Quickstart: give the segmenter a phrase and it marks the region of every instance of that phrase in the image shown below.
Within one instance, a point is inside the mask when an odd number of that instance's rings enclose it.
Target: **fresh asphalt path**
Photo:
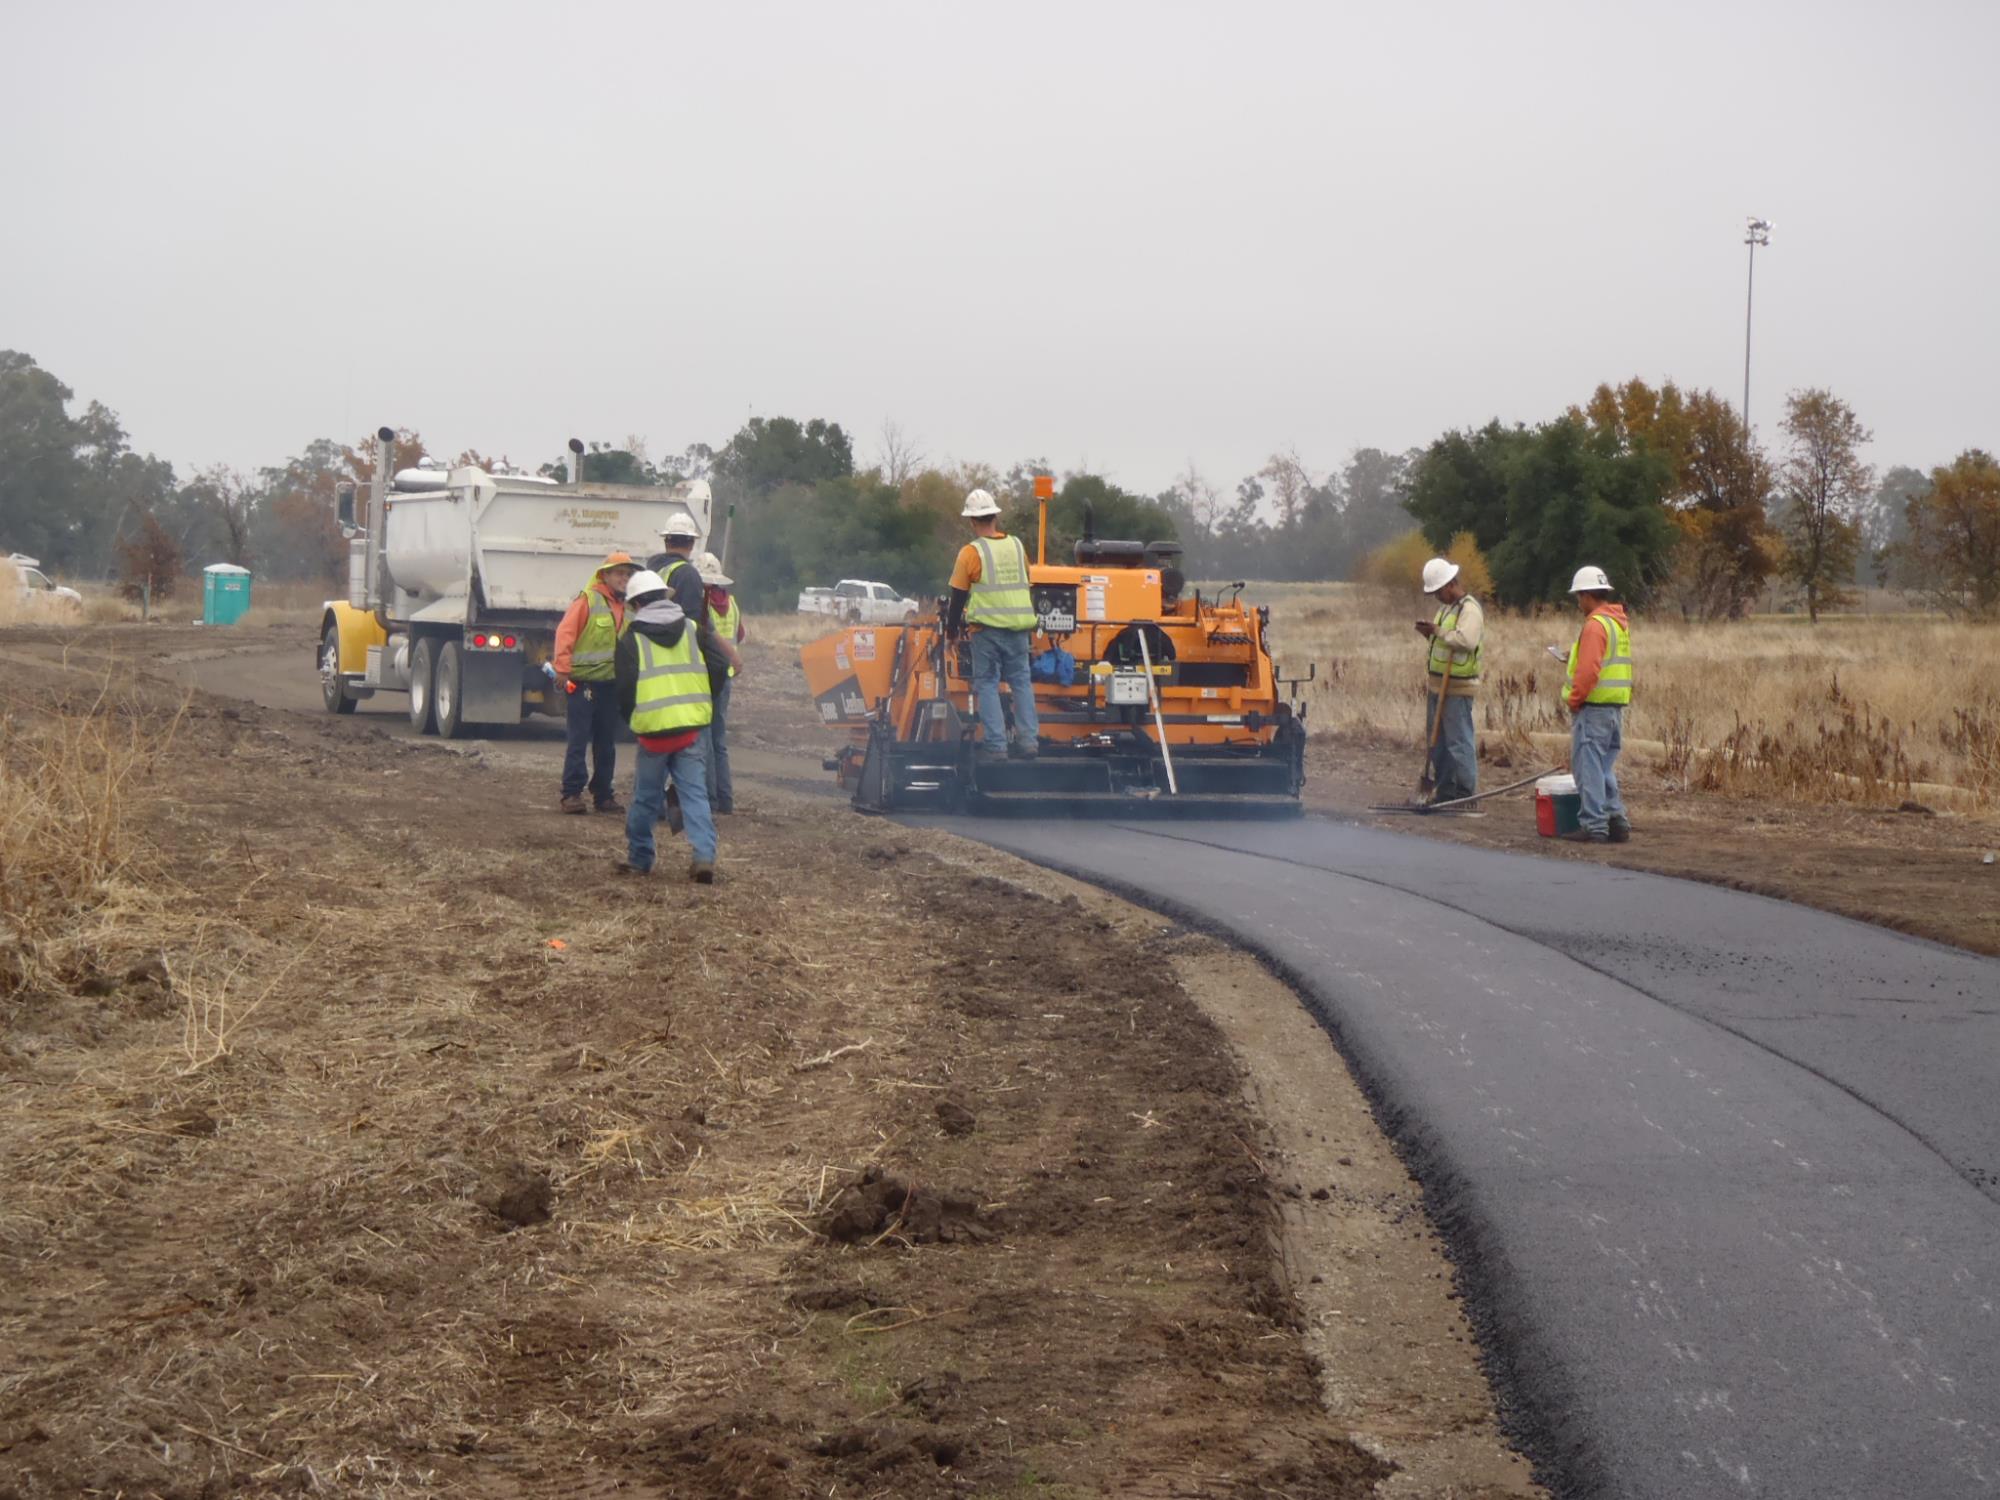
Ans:
[[[2000,1492],[2000,963],[1781,902],[1601,865],[1480,850],[1328,822],[1012,822],[924,820],[1113,888],[1249,946],[1284,972],[1339,1040],[1420,1175],[1450,1241],[1519,1437],[1559,1494],[1614,1497],[1940,1497]]]

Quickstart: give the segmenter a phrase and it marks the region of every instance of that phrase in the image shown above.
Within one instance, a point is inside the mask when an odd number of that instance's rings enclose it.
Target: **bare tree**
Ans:
[[[885,481],[899,489],[925,467],[927,456],[912,436],[907,433],[892,419],[885,419],[880,430],[881,468]]]
[[[240,567],[248,567],[252,524],[259,494],[240,471],[218,464],[201,471],[195,487],[202,506],[214,520],[220,531],[226,561]]]
[[[1816,622],[1821,609],[1846,601],[1860,544],[1859,517],[1874,487],[1873,469],[1859,458],[1858,449],[1873,437],[1846,403],[1823,389],[1811,389],[1791,395],[1783,425],[1791,448],[1780,469],[1780,493],[1784,504],[1779,526],[1786,545],[1785,571],[1804,596],[1810,618]]]
[[[1191,456],[1185,470],[1175,481],[1173,489],[1198,529],[1204,533],[1213,533],[1222,511],[1222,498],[1218,489],[1199,469]]]
[[[1315,486],[1312,475],[1293,446],[1272,454],[1256,477],[1268,481],[1270,494],[1276,503],[1280,528],[1287,528],[1296,524]]]

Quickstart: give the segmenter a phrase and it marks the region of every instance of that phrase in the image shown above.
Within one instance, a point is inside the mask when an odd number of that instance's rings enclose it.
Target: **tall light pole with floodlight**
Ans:
[[[1742,413],[1747,443],[1750,435],[1749,401],[1751,353],[1751,319],[1754,302],[1754,260],[1756,248],[1769,245],[1772,222],[1752,215],[1748,221],[1745,242],[1749,249],[1749,264],[1746,299],[1745,369]]]

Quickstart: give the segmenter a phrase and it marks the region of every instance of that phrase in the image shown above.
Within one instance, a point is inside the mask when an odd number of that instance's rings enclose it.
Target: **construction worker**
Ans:
[[[617,712],[612,690],[615,647],[624,624],[626,587],[637,568],[632,558],[624,552],[613,552],[599,565],[590,582],[572,601],[557,628],[551,665],[555,687],[566,694],[566,747],[559,805],[564,814],[582,814],[590,810],[584,800],[588,752],[588,786],[597,812],[623,812],[614,792]]]
[[[1441,802],[1474,796],[1477,791],[1476,733],[1474,712],[1483,656],[1483,608],[1460,581],[1461,568],[1443,557],[1434,557],[1425,563],[1422,574],[1423,591],[1439,600],[1433,621],[1417,621],[1415,628],[1429,643],[1426,668],[1427,702],[1426,726],[1437,725],[1431,739],[1430,762],[1435,789],[1432,801]],[[1441,724],[1433,716],[1443,713]]]
[[[709,666],[710,689],[713,706],[712,721],[704,732],[708,763],[708,785],[711,808],[716,815],[733,814],[733,790],[726,734],[726,717],[735,667],[725,664]],[[706,619],[718,639],[738,648],[746,638],[741,609],[732,595],[733,579],[724,573],[720,560],[713,552],[706,552],[695,562],[705,586]]]
[[[744,663],[733,642],[724,642],[716,635],[704,603],[705,590],[701,571],[692,556],[700,540],[700,530],[685,512],[676,512],[661,528],[662,551],[649,558],[646,566],[666,580],[668,588],[687,619],[697,624],[702,657],[713,673],[721,664],[740,672]]]
[[[1000,507],[984,488],[971,490],[960,514],[971,523],[974,537],[959,553],[951,578],[946,618],[946,635],[954,639],[971,627],[972,683],[984,738],[979,753],[984,758],[1033,759],[1038,752],[1039,726],[1031,679],[1030,644],[1037,620],[1031,595],[1028,554],[1020,540],[1002,532],[998,523]],[[1003,678],[1009,686],[1014,716],[1014,738],[1008,738],[998,689]]]
[[[1562,835],[1565,840],[1588,843],[1627,843],[1631,832],[1615,771],[1622,744],[1622,719],[1633,690],[1633,662],[1629,622],[1624,608],[1611,600],[1612,584],[1602,567],[1583,566],[1575,574],[1571,590],[1584,617],[1568,658],[1566,703],[1572,716],[1571,770],[1580,793],[1580,828]]]
[[[716,831],[709,805],[701,735],[712,715],[708,670],[699,653],[695,626],[674,600],[664,579],[649,569],[631,579],[628,603],[632,623],[616,643],[614,684],[618,706],[639,742],[632,803],[626,819],[627,857],[616,866],[623,873],[646,874],[655,866],[655,826],[665,812],[668,777],[672,778],[692,856],[689,876],[695,883],[713,884],[717,849]]]

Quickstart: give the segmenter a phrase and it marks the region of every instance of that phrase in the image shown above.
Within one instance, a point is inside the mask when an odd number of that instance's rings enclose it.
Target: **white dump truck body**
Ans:
[[[387,503],[383,566],[407,612],[391,607],[389,616],[431,622],[468,622],[495,614],[549,612],[560,615],[608,552],[626,551],[641,563],[659,549],[661,528],[675,514],[686,513],[707,538],[712,504],[705,482],[664,489],[609,485],[565,486],[521,476],[493,476],[472,467],[450,471],[442,488],[392,490]]]

